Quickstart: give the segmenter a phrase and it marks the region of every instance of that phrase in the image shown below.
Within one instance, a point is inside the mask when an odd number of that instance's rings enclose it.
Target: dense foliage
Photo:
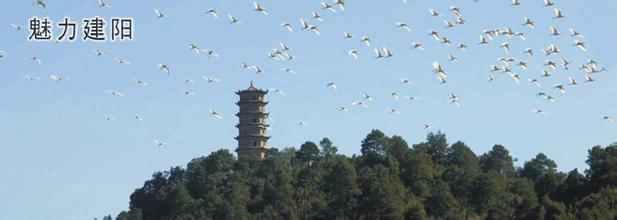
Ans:
[[[318,143],[306,142],[298,149],[270,149],[268,158],[262,161],[239,161],[227,150],[219,150],[209,156],[194,159],[184,168],[176,167],[164,172],[158,172],[130,197],[130,209],[117,215],[118,220],[161,219],[617,219],[617,143],[605,148],[597,146],[590,149],[587,161],[589,168],[582,173],[575,169],[567,173],[558,172],[556,163],[542,153],[518,167],[513,166],[515,160],[504,146],[496,145],[489,152],[478,156],[462,141],[449,145],[443,133],[429,133],[426,141],[410,147],[400,136],[388,137],[378,130],[374,130],[362,141],[361,156],[346,157],[337,153],[337,149],[329,139],[325,138]]]

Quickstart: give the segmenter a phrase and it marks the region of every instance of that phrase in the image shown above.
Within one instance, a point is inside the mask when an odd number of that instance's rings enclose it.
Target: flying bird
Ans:
[[[214,110],[210,109],[209,112],[211,116],[219,119],[223,119],[223,116],[218,112]]]
[[[97,0],[98,6],[101,7],[107,8],[111,8],[111,7],[107,2],[106,0]]]
[[[170,74],[170,70],[169,65],[165,64],[160,64],[158,65],[157,65],[161,71],[162,71],[168,75]]]
[[[254,11],[260,12],[264,14],[264,15],[268,15],[268,10],[260,5],[260,4],[254,1],[253,3],[254,7]]]
[[[123,93],[117,90],[108,90],[104,92],[110,94],[113,96],[123,97],[124,95]]]
[[[214,17],[214,18],[218,18],[218,14],[217,10],[213,9],[210,9],[205,13],[208,14]]]
[[[565,17],[560,9],[556,8],[553,10],[555,11],[555,15],[554,19],[558,19],[563,18]]]
[[[165,15],[163,12],[158,9],[154,9],[155,15],[156,13],[157,18],[163,18]]]

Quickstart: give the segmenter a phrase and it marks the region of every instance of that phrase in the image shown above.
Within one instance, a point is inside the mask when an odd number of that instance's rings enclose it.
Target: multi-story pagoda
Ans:
[[[265,158],[268,145],[267,129],[269,125],[266,124],[266,119],[269,115],[265,110],[265,106],[269,103],[265,101],[265,95],[268,93],[267,90],[256,89],[251,81],[249,88],[245,90],[237,91],[236,94],[240,96],[240,100],[236,103],[239,107],[239,112],[235,115],[239,118],[239,122],[236,126],[239,131],[239,135],[235,138],[238,142],[238,147],[236,150],[239,159],[244,160],[259,160]]]

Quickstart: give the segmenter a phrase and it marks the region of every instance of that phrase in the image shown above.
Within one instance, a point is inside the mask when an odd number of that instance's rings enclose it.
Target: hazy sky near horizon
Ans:
[[[541,151],[557,162],[560,170],[585,169],[588,149],[596,145],[607,145],[617,141],[617,124],[601,120],[606,115],[617,117],[617,63],[614,58],[616,34],[612,20],[617,2],[605,0],[574,1],[554,0],[567,17],[553,20],[553,8],[542,7],[542,0],[521,0],[522,6],[512,7],[509,0],[454,1],[402,0],[366,1],[348,0],[346,11],[333,13],[321,9],[320,1],[259,0],[270,12],[269,16],[253,11],[251,1],[196,0],[174,1],[131,1],[109,0],[110,8],[98,8],[95,0],[47,0],[48,9],[44,12],[29,1],[9,0],[0,9],[0,50],[8,55],[0,59],[0,174],[0,220],[41,219],[90,219],[127,210],[130,194],[155,172],[186,165],[190,160],[221,148],[233,151],[236,146],[236,90],[247,88],[251,80],[262,89],[282,88],[286,95],[269,93],[267,110],[272,114],[270,147],[296,147],[305,141],[330,137],[342,154],[360,154],[360,142],[371,129],[380,129],[388,135],[402,135],[410,145],[423,141],[428,131],[444,131],[450,143],[462,140],[478,154],[486,153],[495,143],[506,146],[519,165]],[[33,16],[48,17],[55,22],[68,15],[75,21],[92,16],[133,18],[135,40],[130,42],[28,42],[28,19]],[[506,56],[524,59],[530,66],[526,71],[509,64],[523,79],[518,85],[504,73],[493,73],[496,81],[487,83],[491,64],[498,64],[497,58]],[[556,62],[565,57],[573,61],[571,70],[550,70],[554,75],[547,79],[539,77],[546,59],[540,50],[552,43],[560,47],[562,53],[548,57]],[[501,37],[486,47],[478,45],[478,36],[485,30],[506,27],[525,32],[527,39]],[[585,73],[577,67],[592,58],[610,72],[594,74],[597,82],[583,84]],[[271,61],[265,55],[283,41],[291,47],[292,61]],[[455,21],[448,7],[458,5],[467,23],[451,29],[444,28],[443,20]],[[573,47],[568,27],[582,33],[589,50],[585,53]],[[433,61],[439,61],[448,73],[449,83],[441,86],[431,69]],[[197,55],[188,48],[190,43],[218,51],[220,58],[208,58],[205,54]],[[437,30],[452,41],[451,47],[443,46],[427,35],[429,29]],[[375,61],[372,49],[384,46],[392,50],[395,57]],[[581,85],[568,87],[564,95],[551,88],[556,83],[567,84],[568,77],[575,77]],[[321,36],[300,29],[300,17],[319,27]],[[375,99],[366,109],[350,104],[362,99],[365,91]],[[260,65],[266,72],[259,75],[242,68],[242,62]],[[557,99],[554,104],[535,96],[536,92],[548,92]],[[460,108],[448,103],[448,93],[460,95]],[[538,26],[533,29],[521,25],[525,16],[533,18]],[[57,84],[49,79],[52,73],[71,78]],[[170,64],[171,73],[168,77],[156,66],[161,63]],[[207,84],[201,75],[210,75],[220,79],[221,83]],[[359,41],[362,36],[370,36],[374,45],[368,48]],[[410,50],[411,42],[422,42],[426,51]],[[114,97],[104,92],[113,89],[123,91],[125,97]],[[526,81],[531,78],[539,78],[543,85],[538,89]],[[204,13],[212,7],[220,12],[218,20]],[[563,35],[551,38],[549,26],[556,26]],[[222,112],[223,120],[209,116],[209,108]],[[317,11],[325,18],[323,23],[311,18],[311,11]],[[396,27],[397,22],[410,23],[411,33]],[[498,46],[507,41],[513,49],[508,55]],[[522,53],[526,47],[537,51],[534,57],[528,58]],[[130,65],[119,65],[114,60],[115,55],[128,60]],[[230,26],[227,14],[235,15],[241,22]],[[346,54],[352,49],[358,50],[360,60],[355,60]],[[455,48],[463,41],[470,47],[466,53]],[[289,32],[279,25],[290,22],[296,30]],[[441,17],[429,17],[429,8],[440,11]],[[448,54],[455,54],[461,61],[448,63]],[[42,80],[28,81],[23,75],[38,75]],[[135,79],[147,80],[149,87],[137,86]],[[154,137],[167,143],[161,148],[154,146]],[[95,57],[93,49],[105,50],[106,56]],[[154,8],[164,11],[165,17],[156,19]],[[353,40],[342,39],[345,31],[355,34]],[[401,85],[400,78],[412,79],[413,85]],[[325,86],[335,81],[339,89],[335,92]],[[534,108],[543,108],[547,115],[531,113]],[[386,108],[398,108],[401,114],[389,114]],[[419,100],[410,103],[404,96],[418,96]],[[10,23],[22,25],[21,32],[11,28]],[[42,59],[40,65],[30,60],[34,55]],[[391,92],[397,92],[402,100],[391,99]],[[280,70],[289,67],[297,74],[288,74]],[[132,120],[135,115],[144,117],[143,123]],[[348,112],[338,112],[340,105],[350,108]],[[193,85],[183,82],[188,77],[196,81]],[[306,121],[307,126],[297,126],[296,120]],[[186,90],[194,92],[194,96],[183,96]],[[424,123],[432,124],[432,129],[424,130]],[[104,113],[116,119],[107,122]]]

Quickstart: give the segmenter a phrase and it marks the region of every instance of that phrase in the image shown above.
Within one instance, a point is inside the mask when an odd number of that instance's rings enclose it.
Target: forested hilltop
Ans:
[[[154,219],[376,219],[617,219],[617,143],[607,147],[596,146],[590,149],[587,161],[589,168],[581,172],[575,169],[566,173],[558,171],[556,163],[541,153],[524,163],[523,167],[515,167],[513,158],[504,146],[496,145],[488,152],[478,156],[461,141],[449,145],[444,133],[429,133],[425,142],[409,146],[401,136],[388,137],[379,130],[372,130],[361,143],[361,155],[349,157],[337,153],[337,149],[329,139],[325,138],[318,143],[306,142],[298,149],[270,149],[268,158],[262,161],[245,162],[237,160],[229,150],[219,150],[207,156],[194,159],[184,168],[174,167],[168,171],[156,173],[130,196],[130,208],[116,216],[119,220]]]

